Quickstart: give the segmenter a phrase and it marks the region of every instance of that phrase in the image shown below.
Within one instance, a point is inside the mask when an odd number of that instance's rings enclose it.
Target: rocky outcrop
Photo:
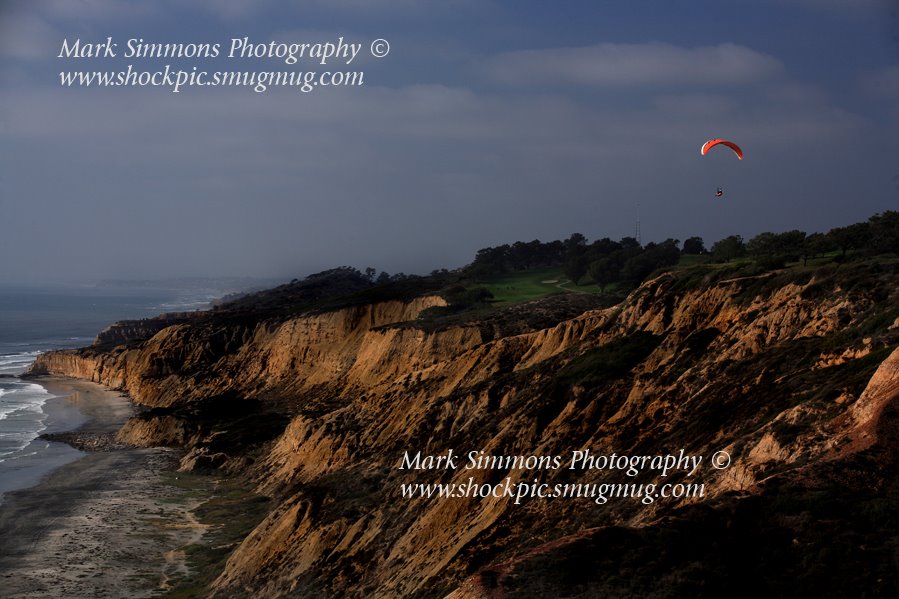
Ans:
[[[116,434],[116,441],[142,447],[166,446],[175,447],[184,447],[195,433],[195,429],[183,420],[171,415],[161,416],[142,416],[129,419]]]
[[[837,455],[842,457],[850,453],[858,452],[869,448],[877,442],[877,432],[882,414],[887,407],[899,400],[899,348],[891,353],[889,357],[881,363],[856,402],[852,405],[847,414],[850,425],[844,438],[835,443],[838,447]]]
[[[113,346],[147,340],[167,327],[188,322],[195,318],[203,316],[203,312],[175,312],[163,314],[152,318],[134,320],[118,321],[99,332],[94,342],[94,346]]]
[[[50,441],[65,443],[78,450],[86,452],[102,452],[113,451],[125,448],[127,446],[115,441],[115,435],[111,433],[89,432],[71,432],[69,433],[47,433],[40,435],[40,438]]]

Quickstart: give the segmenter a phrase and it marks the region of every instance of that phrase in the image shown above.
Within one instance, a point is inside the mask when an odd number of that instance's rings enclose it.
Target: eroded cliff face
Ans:
[[[542,544],[535,544],[479,570],[447,595],[447,599],[478,599],[526,596],[726,596],[734,594],[735,583],[746,596],[784,595],[795,596],[850,596],[871,588],[876,595],[893,596],[899,587],[895,557],[894,522],[899,510],[896,494],[899,476],[899,349],[895,349],[879,367],[852,408],[836,418],[846,423],[833,438],[839,450],[802,463],[768,431],[749,452],[748,461],[793,463],[794,467],[758,482],[753,493],[729,494],[715,500],[688,505],[646,526],[589,526]]]
[[[445,301],[436,295],[405,302],[394,301],[293,318],[268,320],[248,325],[238,320],[223,323],[213,319],[191,324],[178,324],[166,327],[137,347],[119,346],[107,351],[87,349],[49,352],[38,357],[31,369],[31,374],[57,374],[86,379],[128,392],[136,403],[149,407],[163,408],[183,405],[227,392],[251,398],[261,395],[286,394],[293,390],[310,388],[343,377],[353,364],[364,339],[369,331],[389,324],[411,320],[426,308],[445,305]]]
[[[410,323],[423,309],[444,303],[439,297],[427,297],[254,323],[220,322],[171,326],[137,347],[100,352],[56,352],[40,357],[33,371],[77,376],[127,390],[139,404],[175,410],[201,404],[214,413],[216,397],[251,399],[291,414],[286,428],[264,444],[252,464],[235,451],[213,445],[208,434],[163,418],[134,424],[119,433],[123,441],[184,443],[194,458],[216,455],[216,463],[251,476],[259,491],[278,498],[277,507],[234,552],[214,586],[215,596],[444,596],[460,586],[455,597],[501,596],[516,561],[563,554],[585,541],[580,532],[651,526],[686,506],[726,501],[734,494],[755,494],[769,482],[871,447],[858,439],[861,429],[873,429],[894,395],[897,330],[881,317],[899,303],[897,268],[892,264],[875,272],[877,282],[863,287],[840,286],[825,274],[781,280],[774,276],[685,283],[683,276],[666,274],[643,285],[618,307],[590,311],[547,328],[488,340],[476,324],[433,330]],[[734,458],[729,469],[700,471],[706,497],[648,503],[619,498],[601,505],[588,499],[511,501],[507,498],[405,498],[399,493],[401,484],[524,481],[538,477],[542,483],[649,482],[643,478],[608,481],[598,472],[449,470],[415,471],[398,469],[405,451],[439,455],[452,448],[460,455],[475,450],[497,455],[569,455],[574,450],[641,455],[685,451],[706,456],[724,449]],[[866,392],[865,386],[881,361],[883,365]],[[670,482],[687,480],[675,473]]]

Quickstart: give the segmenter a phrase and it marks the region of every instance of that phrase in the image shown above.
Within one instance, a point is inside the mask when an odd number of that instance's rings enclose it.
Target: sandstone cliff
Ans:
[[[456,597],[586,595],[598,591],[627,593],[660,587],[627,587],[605,568],[618,558],[596,548],[613,541],[635,552],[663,541],[672,530],[717,530],[731,513],[741,524],[752,518],[751,499],[788,487],[880,447],[876,434],[896,396],[899,331],[894,327],[899,271],[895,260],[862,265],[727,279],[713,274],[667,273],[643,284],[618,306],[586,312],[548,327],[502,335],[473,322],[438,328],[415,324],[421,311],[446,303],[438,296],[366,304],[323,312],[251,319],[222,315],[167,327],[138,345],[56,352],[39,357],[32,372],[72,375],[126,390],[136,402],[155,410],[119,432],[120,442],[181,445],[190,451],[184,467],[201,462],[252,478],[260,492],[277,498],[277,506],[232,554],[213,588],[214,596],[452,596]],[[450,449],[500,455],[566,455],[583,448],[599,453],[650,455],[683,450],[707,456],[724,449],[734,459],[729,468],[699,472],[708,493],[702,498],[644,502],[618,498],[601,505],[588,499],[543,500],[403,498],[401,484],[524,481],[536,478],[543,484],[604,482],[608,473],[555,470],[408,471],[398,468],[405,451],[438,455]],[[581,586],[553,579],[553,563],[575,578],[583,568]],[[256,436],[237,424],[254,413]],[[648,475],[608,482],[650,482]],[[650,580],[659,573],[629,565]],[[682,472],[668,480],[685,482]]]
[[[370,330],[389,324],[413,319],[425,308],[446,304],[439,296],[427,296],[408,302],[388,302],[287,319],[267,320],[256,323],[223,323],[212,317],[193,324],[171,325],[162,329],[138,347],[118,346],[108,350],[63,350],[40,355],[31,369],[31,374],[58,374],[82,378],[127,391],[136,403],[150,407],[169,407],[220,394],[225,391],[236,392],[250,398],[270,392],[284,393],[297,388],[306,388],[341,377],[351,368],[356,353]]]

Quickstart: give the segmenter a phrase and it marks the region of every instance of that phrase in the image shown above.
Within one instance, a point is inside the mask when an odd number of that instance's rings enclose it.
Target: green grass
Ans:
[[[707,254],[701,255],[682,254],[677,265],[677,268],[684,268],[700,264],[708,264],[711,260],[711,256]]]
[[[805,265],[802,260],[789,262],[779,269],[767,269],[759,265],[757,257],[745,256],[733,259],[729,262],[713,262],[710,255],[681,255],[679,263],[675,266],[661,269],[650,276],[655,276],[667,271],[672,271],[678,279],[677,288],[682,290],[727,279],[748,279],[759,277],[757,285],[770,287],[792,277],[807,282],[803,276],[818,272],[822,268],[832,264],[837,267],[833,260],[841,253],[832,252],[809,259]],[[483,288],[490,292],[494,298],[488,302],[491,307],[483,306],[480,311],[486,315],[493,308],[500,308],[564,293],[586,293],[625,296],[631,289],[625,282],[608,285],[603,292],[585,276],[581,285],[573,285],[565,275],[561,267],[556,266],[502,274],[466,284],[468,290]],[[850,251],[846,258],[854,257]]]
[[[478,282],[477,286],[486,288],[492,293],[496,304],[503,305],[528,301],[548,296],[553,294],[573,292],[592,293],[599,293],[599,288],[593,283],[576,286],[572,285],[559,267],[553,267],[503,274],[490,279]],[[611,291],[611,285],[606,291]],[[550,283],[544,281],[555,281]]]

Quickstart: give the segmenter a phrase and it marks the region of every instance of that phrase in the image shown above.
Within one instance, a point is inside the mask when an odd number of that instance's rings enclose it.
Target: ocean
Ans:
[[[91,344],[99,331],[114,321],[150,317],[164,312],[196,310],[208,307],[211,301],[224,295],[227,291],[210,289],[164,289],[121,287],[65,286],[49,287],[0,285],[0,503],[4,492],[33,485],[55,468],[81,457],[83,453],[65,444],[40,440],[39,434],[72,430],[86,420],[75,407],[63,402],[48,401],[55,397],[37,381],[19,379],[39,354],[49,350],[80,347]]]

